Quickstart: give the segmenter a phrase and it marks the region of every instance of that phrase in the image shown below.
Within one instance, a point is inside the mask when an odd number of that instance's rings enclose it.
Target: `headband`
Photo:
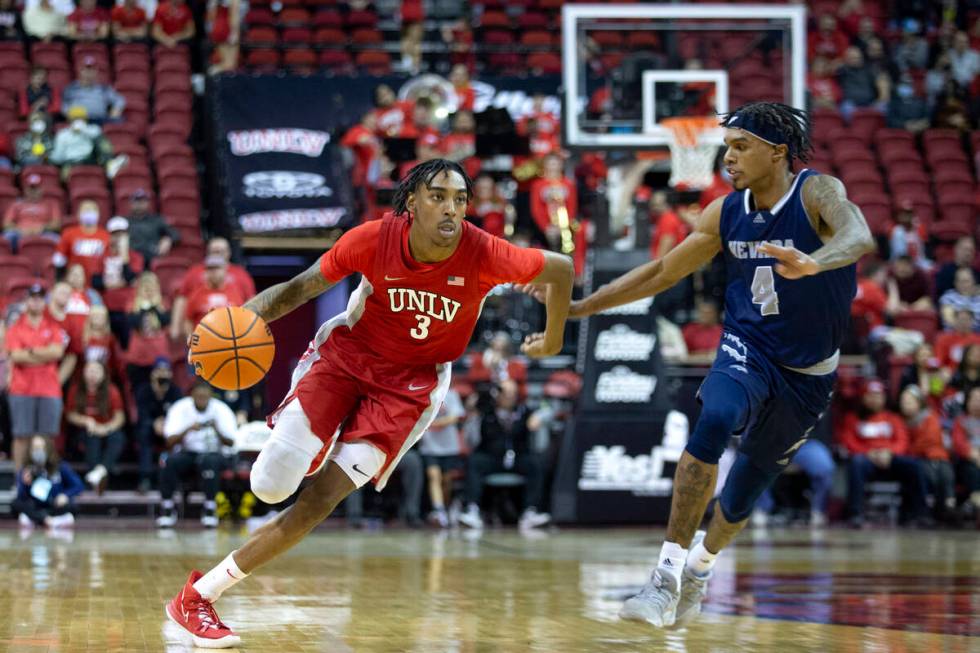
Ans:
[[[782,145],[787,145],[792,155],[792,147],[783,132],[778,128],[750,115],[745,115],[741,113],[735,113],[727,122],[724,126],[728,128],[736,128],[750,133],[761,140],[773,146]]]

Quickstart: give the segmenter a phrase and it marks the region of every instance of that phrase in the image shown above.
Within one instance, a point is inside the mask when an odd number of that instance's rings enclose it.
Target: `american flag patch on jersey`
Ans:
[[[457,286],[464,286],[464,277],[458,276],[453,276],[449,276],[447,281],[448,285]]]

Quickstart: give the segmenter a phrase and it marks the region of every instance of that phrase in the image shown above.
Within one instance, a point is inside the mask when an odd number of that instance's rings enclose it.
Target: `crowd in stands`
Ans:
[[[208,2],[205,13],[181,0],[125,0],[108,10],[95,0],[0,1],[0,65],[11,62],[18,75],[0,85],[0,140],[0,181],[5,279],[3,309],[0,387],[7,396],[11,456],[18,470],[17,509],[25,523],[64,526],[80,491],[114,488],[121,459],[137,460],[140,491],[160,490],[159,525],[170,528],[178,520],[174,494],[183,477],[197,477],[206,498],[201,522],[213,527],[222,511],[226,471],[235,467],[231,432],[262,415],[262,402],[252,393],[221,393],[194,381],[184,362],[184,341],[198,319],[214,306],[241,304],[257,292],[248,270],[231,262],[232,246],[220,237],[201,244],[196,168],[190,146],[189,44],[211,41],[210,73],[246,68],[444,72],[456,94],[456,112],[442,121],[431,98],[403,100],[385,83],[375,89],[374,108],[337,138],[348,151],[359,216],[368,221],[388,211],[392,189],[412,164],[438,156],[459,161],[476,180],[468,218],[496,236],[572,254],[581,274],[608,171],[604,154],[562,151],[559,120],[539,94],[514,129],[528,140],[529,152],[502,171],[477,155],[472,78],[480,72],[555,71],[554,61],[540,55],[532,66],[506,49],[517,32],[533,54],[555,56],[527,33],[547,30],[557,5],[508,13],[476,1],[481,10],[433,30],[424,13],[430,3],[402,3],[395,45],[400,62],[385,51],[378,6],[361,1],[311,10],[306,6]],[[809,166],[841,177],[879,239],[879,253],[862,262],[846,354],[869,354],[871,380],[842,379],[829,440],[808,440],[793,460],[810,484],[810,522],[822,526],[832,514],[832,477],[842,468],[848,477],[844,517],[861,526],[868,482],[890,478],[900,484],[910,522],[973,520],[980,511],[980,266],[976,251],[980,20],[956,2],[937,14],[927,3],[901,3],[887,19],[876,3],[848,0],[814,5],[808,44],[808,87],[816,152]],[[548,483],[554,470],[547,433],[555,422],[554,401],[528,395],[527,365],[511,352],[512,334],[503,334],[476,348],[434,426],[399,467],[400,515],[417,524],[427,506],[432,524],[477,527],[499,512],[498,485],[514,474],[524,477],[518,522],[529,528],[547,523]],[[714,266],[661,298],[661,348],[671,362],[709,361],[722,336],[724,278]],[[689,233],[701,207],[730,189],[721,170],[697,199],[637,183],[633,226],[611,235],[646,243],[637,233],[648,229],[651,257],[663,257]],[[357,492],[345,505],[351,522],[363,520],[365,497]],[[779,496],[763,496],[756,521],[779,509]],[[301,37],[317,40],[317,49],[278,47]],[[409,152],[394,156],[390,139],[411,140]],[[157,128],[177,109],[176,132]],[[191,157],[193,167],[175,170],[171,160]],[[174,70],[182,76],[172,86],[162,80]],[[189,197],[173,187],[194,187]]]

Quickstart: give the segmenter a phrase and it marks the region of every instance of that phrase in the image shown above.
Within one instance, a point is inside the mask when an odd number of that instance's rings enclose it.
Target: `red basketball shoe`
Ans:
[[[227,648],[239,646],[241,642],[240,637],[220,621],[210,601],[203,599],[192,585],[203,576],[202,572],[194,570],[180,593],[166,605],[166,613],[169,619],[183,628],[191,634],[195,646],[203,648]]]

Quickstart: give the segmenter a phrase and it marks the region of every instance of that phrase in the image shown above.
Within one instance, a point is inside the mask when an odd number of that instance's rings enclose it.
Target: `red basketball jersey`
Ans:
[[[539,250],[519,248],[464,221],[459,245],[453,255],[444,261],[433,264],[419,263],[412,258],[408,244],[410,220],[407,216],[394,216],[389,213],[382,220],[365,223],[347,232],[321,259],[321,270],[326,280],[337,281],[354,272],[363,274],[362,282],[350,297],[346,325],[331,339],[338,347],[359,353],[370,352],[390,361],[413,365],[426,365],[453,361],[463,354],[472,334],[486,294],[496,285],[509,282],[527,283],[539,275],[544,266],[544,254]]]

